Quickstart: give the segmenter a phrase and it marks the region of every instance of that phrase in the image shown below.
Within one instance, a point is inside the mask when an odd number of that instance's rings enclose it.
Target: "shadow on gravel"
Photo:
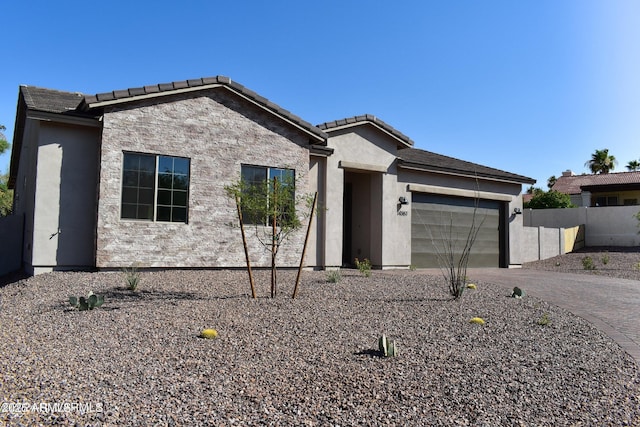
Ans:
[[[18,282],[18,281],[29,278],[30,276],[24,272],[22,271],[18,271],[16,272],[8,273],[8,274],[1,276],[0,277],[0,288],[1,288],[12,283]]]
[[[134,291],[124,288],[113,288],[103,293],[106,301],[118,301],[122,302],[131,301],[151,301],[160,300],[164,301],[173,300],[207,300],[208,298],[198,294],[190,292],[176,292],[150,291],[144,290]]]
[[[359,356],[364,356],[373,357],[384,358],[384,354],[381,351],[372,349],[366,349],[368,350],[358,351],[360,352],[355,352],[354,355]]]

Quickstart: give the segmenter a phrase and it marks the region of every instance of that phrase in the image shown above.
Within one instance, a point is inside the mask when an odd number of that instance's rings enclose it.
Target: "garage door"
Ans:
[[[413,193],[412,200],[412,264],[417,267],[424,268],[441,267],[437,253],[444,254],[453,252],[457,262],[464,248],[474,216],[475,199],[419,193]],[[475,213],[475,223],[480,229],[470,254],[468,267],[500,267],[500,215],[501,201],[479,200],[477,209]]]

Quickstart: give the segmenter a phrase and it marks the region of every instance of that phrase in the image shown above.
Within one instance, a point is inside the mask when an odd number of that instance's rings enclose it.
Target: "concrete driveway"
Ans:
[[[524,269],[499,269],[469,269],[466,276],[475,281],[493,283],[511,290],[517,285],[530,295],[535,296],[555,305],[563,308],[585,319],[612,338],[640,364],[640,281],[603,277],[595,275],[576,274]]]

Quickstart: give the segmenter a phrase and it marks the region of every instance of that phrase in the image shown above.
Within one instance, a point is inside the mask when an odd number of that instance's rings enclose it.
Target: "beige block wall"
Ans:
[[[205,93],[177,95],[158,102],[148,101],[106,111],[104,117],[98,220],[97,267],[121,267],[137,262],[147,267],[244,267],[245,261],[235,202],[226,195],[224,187],[239,180],[242,164],[296,169],[296,187],[298,192],[310,192],[309,153],[306,147],[310,138],[290,125],[229,92],[222,87]],[[161,155],[187,157],[191,162],[188,224],[129,220],[119,219],[123,151],[130,151]],[[300,229],[280,251],[278,265],[294,266],[298,264],[305,231]],[[265,227],[247,227],[251,258],[255,266],[270,266],[270,254],[253,236],[256,231],[265,231]]]

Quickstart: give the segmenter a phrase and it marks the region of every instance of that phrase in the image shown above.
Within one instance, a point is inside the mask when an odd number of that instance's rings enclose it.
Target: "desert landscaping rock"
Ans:
[[[138,292],[127,291],[122,273],[50,273],[0,287],[0,392],[3,405],[0,420],[7,425],[201,425],[223,426],[248,425],[370,426],[533,425],[640,425],[640,381],[637,364],[620,347],[585,321],[533,297],[514,299],[503,288],[479,282],[476,290],[467,289],[459,302],[450,300],[443,278],[418,272],[376,272],[368,279],[353,271],[344,271],[340,283],[328,283],[324,272],[304,272],[298,299],[291,300],[295,272],[279,271],[278,298],[268,299],[269,272],[259,270],[256,282],[260,298],[251,300],[246,271],[143,271]],[[4,410],[14,403],[38,404],[70,403],[92,405],[89,414],[76,411],[10,413]],[[103,307],[81,313],[67,303],[68,295],[85,295],[90,291],[106,295]],[[398,357],[380,358],[376,339],[383,333],[395,340],[400,351]],[[203,328],[216,328],[219,336],[211,341],[198,337]],[[484,318],[484,326],[468,322],[472,317]],[[546,327],[537,323],[546,314],[550,322]]]

